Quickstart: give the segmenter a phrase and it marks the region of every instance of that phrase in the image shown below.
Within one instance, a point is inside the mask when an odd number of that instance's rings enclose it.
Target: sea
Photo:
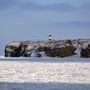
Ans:
[[[0,90],[90,90],[90,58],[51,58],[47,57],[43,58],[29,58],[21,57],[17,58],[13,57],[14,58],[8,57],[0,57]]]

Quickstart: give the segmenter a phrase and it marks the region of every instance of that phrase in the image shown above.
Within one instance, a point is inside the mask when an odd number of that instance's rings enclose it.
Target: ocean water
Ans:
[[[26,58],[22,57],[18,58],[6,58],[2,57],[1,59],[0,57],[0,90],[90,90],[90,58]]]

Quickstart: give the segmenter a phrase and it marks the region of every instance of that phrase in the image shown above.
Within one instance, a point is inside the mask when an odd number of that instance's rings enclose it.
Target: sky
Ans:
[[[0,55],[4,55],[5,44],[6,45],[13,41],[19,41],[30,40],[34,41],[39,40],[48,40],[49,33],[50,35],[51,33],[53,41],[54,40],[72,39],[85,38],[90,38],[90,0],[0,0]]]

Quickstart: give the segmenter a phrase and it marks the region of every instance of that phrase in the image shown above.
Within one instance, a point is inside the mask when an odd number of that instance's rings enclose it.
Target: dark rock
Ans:
[[[88,47],[84,49],[82,47],[81,56],[82,57],[89,58],[90,56],[90,45],[88,45]]]
[[[44,51],[46,55],[46,56],[53,57],[63,57],[75,55],[75,53],[74,53],[76,49],[72,46],[65,46],[67,47],[58,48],[54,48],[52,49],[48,47],[39,47],[39,52],[40,52]]]
[[[44,56],[53,57],[63,57],[61,58],[71,56],[77,55],[75,56],[80,57],[81,54],[81,57],[88,57],[86,58],[90,57],[90,46],[89,44],[90,42],[87,41],[86,43],[86,41],[80,42],[80,39],[79,41],[77,40],[62,40],[54,41],[56,40],[52,40],[50,41],[40,41],[36,42],[38,41],[35,42],[27,41],[13,42],[9,44],[5,47],[5,57],[21,57],[19,56],[28,57],[33,57],[31,56],[36,57],[46,57]],[[85,48],[86,46],[87,48]],[[88,47],[87,46],[88,44]]]
[[[26,56],[25,50],[27,45],[22,43],[21,42],[19,46],[11,45],[9,46],[8,44],[5,48],[5,57],[15,57]]]

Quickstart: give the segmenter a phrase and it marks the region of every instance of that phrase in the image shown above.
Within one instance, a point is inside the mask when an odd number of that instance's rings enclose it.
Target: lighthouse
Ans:
[[[49,41],[53,40],[52,39],[52,35],[50,33],[49,35]]]

